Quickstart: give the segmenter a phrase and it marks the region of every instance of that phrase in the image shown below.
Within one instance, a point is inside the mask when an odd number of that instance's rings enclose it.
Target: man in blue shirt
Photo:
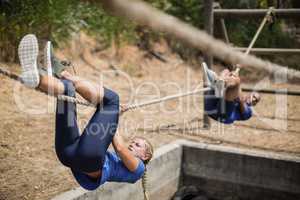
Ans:
[[[46,69],[42,70],[37,68],[38,45],[37,38],[33,35],[27,35],[21,40],[18,51],[22,70],[21,78],[24,84],[29,87],[38,89],[55,96],[64,95],[74,97],[77,92],[88,101],[97,107],[94,114],[81,135],[77,125],[76,103],[61,100],[57,100],[56,122],[55,145],[56,155],[63,165],[70,168],[78,183],[84,188],[88,190],[94,190],[106,182],[114,181],[121,182],[134,183],[142,177],[145,171],[145,166],[153,156],[153,149],[150,143],[146,139],[139,137],[134,138],[127,148],[124,144],[121,137],[116,133],[119,119],[119,97],[117,93],[100,85],[96,84],[73,75],[64,70],[65,66],[61,65],[52,54],[50,41],[46,44],[44,55]],[[115,152],[106,151],[112,142]]]
[[[260,100],[260,95],[256,92],[252,92],[251,94],[243,95],[240,88],[240,79],[237,73],[231,72],[227,69],[223,70],[219,76],[214,72],[212,70],[208,69],[205,63],[203,63],[203,69],[205,78],[206,78],[207,85],[213,89],[205,94],[204,102],[205,112],[213,119],[225,124],[230,124],[240,120],[247,120],[252,117],[252,109],[251,107],[256,105]],[[219,89],[222,90],[222,89],[216,87],[220,83],[224,83],[224,88],[223,86],[224,91],[218,91]]]

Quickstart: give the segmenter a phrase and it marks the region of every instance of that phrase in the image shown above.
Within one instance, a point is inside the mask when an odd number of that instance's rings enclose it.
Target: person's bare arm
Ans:
[[[240,113],[244,114],[243,113],[245,112],[246,108],[246,99],[240,94],[239,100],[240,102]]]
[[[227,75],[229,76],[225,76],[224,79],[226,88],[225,99],[228,101],[233,101],[238,98],[240,97],[240,77],[235,75],[231,73]]]
[[[133,155],[132,154],[129,150],[125,145],[123,140],[121,136],[117,133],[114,137],[112,143],[115,150],[120,157],[124,164],[127,168],[129,171],[134,172],[137,168],[139,164],[139,160]]]

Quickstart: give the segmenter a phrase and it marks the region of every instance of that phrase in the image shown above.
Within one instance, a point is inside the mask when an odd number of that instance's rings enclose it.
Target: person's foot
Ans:
[[[53,49],[52,45],[50,41],[49,40],[46,44],[44,51],[44,64],[47,69],[48,75],[53,75],[58,78],[61,78],[61,74],[65,69],[69,67],[68,63],[64,64],[58,59],[54,56]]]
[[[27,87],[34,88],[38,87],[40,80],[39,74],[37,66],[38,46],[38,42],[36,36],[32,34],[27,34],[29,35],[24,36],[21,41],[18,48],[18,53],[20,62],[22,69],[22,71],[21,78],[23,82]]]
[[[209,69],[205,62],[202,63],[202,64],[204,76],[205,76],[206,82],[209,87],[213,87],[216,83],[218,79],[218,77],[216,73]]]

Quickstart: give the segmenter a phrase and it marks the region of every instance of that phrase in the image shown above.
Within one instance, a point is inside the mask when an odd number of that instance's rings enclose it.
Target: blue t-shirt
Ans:
[[[234,122],[235,121],[240,121],[247,120],[252,117],[252,110],[250,106],[246,104],[245,105],[245,109],[243,113],[241,113],[240,106],[241,102],[238,100],[233,101],[235,102],[226,102],[226,116],[224,117],[219,118],[220,121],[226,124],[230,124]]]
[[[121,182],[134,183],[140,179],[144,173],[145,169],[145,167],[142,161],[140,159],[137,169],[133,172],[129,171],[120,158],[116,153],[110,152],[108,151],[106,154],[104,165],[102,169],[102,173],[101,182],[102,184],[106,182]]]
[[[84,188],[88,190],[94,190],[106,182],[121,182],[134,183],[140,179],[143,175],[145,171],[145,167],[144,163],[140,160],[137,169],[133,172],[129,171],[122,161],[118,155],[114,152],[107,151],[105,158],[104,164],[102,170],[101,178],[96,180],[92,180],[89,176],[84,173],[76,171],[72,169],[72,172],[78,183]]]

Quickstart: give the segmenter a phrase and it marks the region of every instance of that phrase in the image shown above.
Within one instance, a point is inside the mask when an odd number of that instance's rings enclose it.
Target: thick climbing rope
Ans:
[[[125,107],[123,110],[123,112],[127,112],[126,111],[151,105],[160,103],[162,102],[171,100],[176,99],[182,97],[198,94],[200,94],[206,91],[208,91],[212,89],[208,87],[206,88],[196,89],[196,90],[184,93],[180,93],[173,95],[168,96],[157,99],[152,100],[136,104],[134,104],[126,106]]]
[[[219,59],[234,65],[238,63],[244,67],[253,67],[259,69],[263,69],[271,73],[276,73],[290,77],[295,77],[300,78],[300,71],[295,70],[266,61],[263,60],[252,55],[246,55],[241,52],[236,51],[236,50],[222,41],[215,39],[204,31],[199,30],[186,23],[185,23],[170,15],[164,13],[144,2],[137,0],[132,0],[128,1],[122,0],[99,0],[104,6],[104,8],[110,11],[115,15],[122,17],[125,17],[141,25],[144,25],[149,27],[155,31],[162,32],[174,37],[201,51],[214,56]]]
[[[252,40],[245,53],[243,54],[247,55],[249,54],[258,38],[264,27],[267,22],[272,20],[272,16],[274,13],[274,8],[272,7],[270,7],[267,12],[260,25],[257,31]],[[237,67],[235,71],[236,74],[239,74],[240,68],[241,67]]]

